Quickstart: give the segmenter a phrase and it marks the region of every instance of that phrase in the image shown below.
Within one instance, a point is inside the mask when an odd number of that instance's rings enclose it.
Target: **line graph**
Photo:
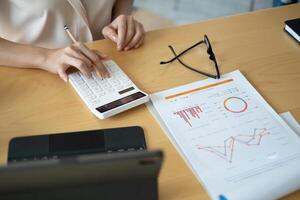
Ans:
[[[261,143],[263,137],[270,134],[267,130],[266,128],[255,128],[252,134],[239,134],[235,136],[231,136],[224,140],[223,145],[213,146],[197,146],[198,149],[201,150],[207,151],[217,156],[230,163],[232,163],[233,159],[234,152],[236,151],[235,146],[238,143],[243,144],[249,147],[252,146],[259,146]]]
[[[202,112],[203,112],[199,105],[195,106],[194,106],[186,108],[183,109],[175,112],[173,114],[180,117],[180,119],[181,119],[185,122],[191,127],[192,127],[192,125],[191,120],[194,119],[200,119],[200,115],[198,115]]]

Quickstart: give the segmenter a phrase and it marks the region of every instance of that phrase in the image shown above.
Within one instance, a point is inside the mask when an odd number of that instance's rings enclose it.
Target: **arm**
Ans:
[[[86,77],[90,78],[93,65],[101,76],[108,76],[108,72],[101,62],[104,57],[99,52],[93,51],[87,48],[84,44],[80,43],[76,43],[68,47],[59,49],[49,49],[31,46],[29,45],[24,45],[6,40],[0,37],[0,65],[23,68],[36,68],[43,69],[50,72],[58,74],[64,81],[68,81],[68,77],[65,71],[71,66],[73,66],[80,70]]]
[[[133,0],[116,0],[113,10],[112,17],[113,22],[107,26],[103,28],[102,33],[104,37],[111,40],[117,44],[117,48],[119,51],[124,50],[128,50],[133,48],[137,48],[141,46],[144,40],[145,36],[145,32],[142,24],[138,22],[130,15],[132,8]]]
[[[46,55],[45,49],[41,48],[38,48],[34,47],[11,42],[2,38],[0,38],[0,65],[23,68],[38,68],[45,65]]]

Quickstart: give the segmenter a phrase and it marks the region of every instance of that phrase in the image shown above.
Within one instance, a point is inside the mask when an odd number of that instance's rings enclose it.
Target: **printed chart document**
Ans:
[[[300,188],[300,138],[267,103],[238,70],[223,76],[220,80],[208,79],[160,92],[151,95],[152,104],[150,108],[175,146],[188,163],[196,176],[202,182],[213,199],[217,199],[221,193],[230,200],[261,200],[276,199]]]

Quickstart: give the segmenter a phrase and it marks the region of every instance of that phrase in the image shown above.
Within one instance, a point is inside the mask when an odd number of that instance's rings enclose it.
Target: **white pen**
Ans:
[[[69,37],[70,37],[73,42],[74,43],[78,42],[77,41],[73,35],[69,30],[68,26],[66,25],[64,25],[64,29],[67,33]]]

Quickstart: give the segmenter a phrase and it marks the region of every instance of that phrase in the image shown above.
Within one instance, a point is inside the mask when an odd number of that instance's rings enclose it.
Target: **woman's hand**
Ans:
[[[68,76],[66,70],[71,66],[76,68],[81,71],[81,72],[85,77],[90,78],[91,76],[91,72],[95,69],[98,74],[102,77],[109,77],[109,73],[105,66],[103,65],[102,60],[107,58],[99,52],[95,50],[90,49],[83,44],[79,42],[77,42],[68,47],[59,49],[47,50],[45,58],[45,64],[41,68],[50,72],[58,74],[62,80],[63,79],[66,83],[68,80]]]
[[[124,50],[126,51],[133,48],[137,48],[141,46],[144,40],[145,36],[145,32],[142,24],[138,22],[131,16],[124,15],[120,15],[113,21],[107,26],[103,28],[102,33],[105,38],[111,40],[117,44],[117,48],[119,51]]]

